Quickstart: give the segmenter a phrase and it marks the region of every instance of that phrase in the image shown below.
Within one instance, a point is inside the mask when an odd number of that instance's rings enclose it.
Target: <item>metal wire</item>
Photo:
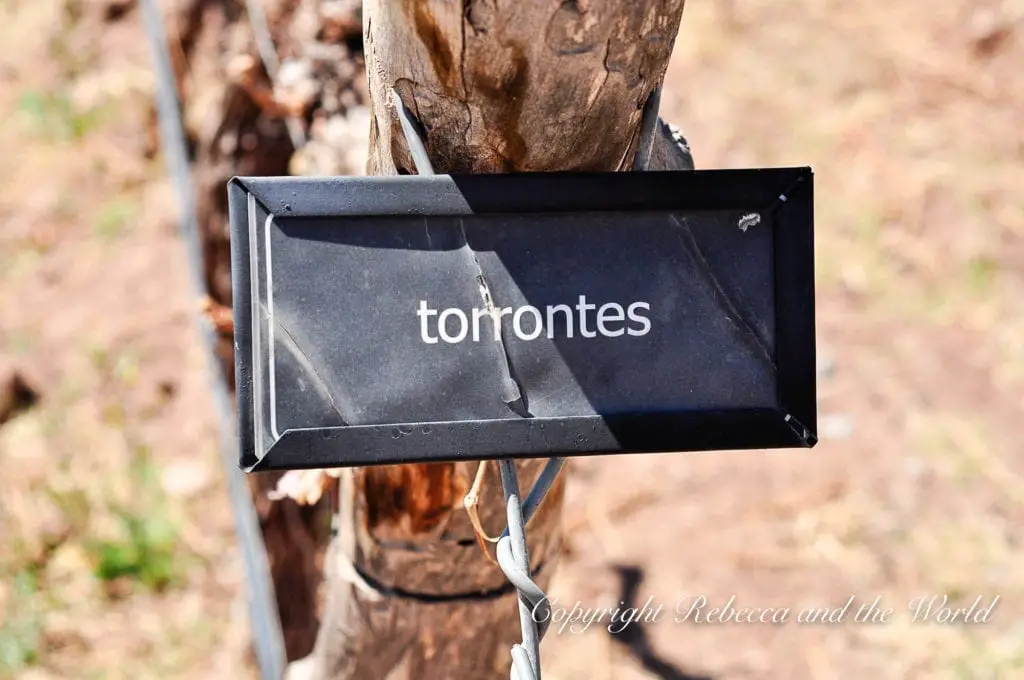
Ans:
[[[527,497],[523,505],[524,522],[529,522],[549,490],[563,466],[566,459],[562,457],[557,457],[549,460]],[[507,528],[502,535],[508,532]]]
[[[284,676],[287,659],[267,557],[257,516],[242,472],[237,465],[237,444],[230,390],[216,358],[217,336],[212,324],[202,315],[195,315],[202,339],[208,351],[208,364],[221,440],[221,449],[238,540],[242,555],[250,609],[250,620],[256,657],[262,680],[281,680]],[[141,10],[157,81],[156,99],[162,147],[182,211],[179,223],[181,238],[187,250],[191,289],[197,298],[207,295],[191,173],[188,156],[188,147],[161,13],[156,0],[141,0]]]
[[[504,574],[517,589],[523,643],[512,648],[513,665],[510,677],[514,680],[540,680],[539,644],[547,630],[550,619],[550,605],[546,593],[532,580],[525,535],[525,527],[542,502],[565,463],[565,457],[549,459],[527,497],[525,502],[520,505],[518,484],[514,460],[504,459],[499,461],[503,491],[506,499],[507,526],[499,539],[496,549],[498,563]]]
[[[392,101],[398,113],[400,122],[408,148],[412,157],[418,174],[423,175],[434,175],[435,173],[428,155],[421,130],[402,100],[397,90],[391,89]]]
[[[534,610],[537,606],[547,602],[546,595],[531,578],[522,507],[520,501],[515,461],[507,458],[499,460],[500,475],[506,502],[508,525],[508,535],[502,536],[497,545],[497,554],[499,565],[518,591],[518,604],[523,642],[512,647],[513,662],[510,676],[512,680],[541,680],[539,645],[542,633],[538,625],[538,618],[545,621],[550,617],[535,617]]]
[[[280,68],[280,63],[270,30],[266,15],[259,0],[245,0],[245,7],[253,32],[258,52],[270,79],[272,88],[276,87],[277,75]],[[287,116],[285,122],[293,145],[296,150],[302,149],[306,142],[306,136],[302,122],[293,116]]]
[[[660,83],[651,93],[645,103],[641,120],[640,137],[633,167],[633,171],[644,171],[648,169],[653,150],[655,135],[658,119],[662,87]]]
[[[498,460],[502,486],[506,504],[507,524],[498,541],[496,551],[499,567],[517,590],[522,639],[522,643],[511,648],[512,664],[510,680],[541,680],[539,645],[547,629],[550,618],[550,604],[546,594],[532,578],[525,532],[525,526],[541,504],[565,463],[564,456],[549,459],[525,501],[521,501],[515,461],[507,458]],[[435,175],[434,170],[428,156],[420,128],[396,91],[392,88],[392,98],[407,144],[418,174],[423,175]],[[633,164],[633,170],[644,171],[649,169],[657,127],[661,88],[660,83],[652,92],[644,106],[637,152]]]

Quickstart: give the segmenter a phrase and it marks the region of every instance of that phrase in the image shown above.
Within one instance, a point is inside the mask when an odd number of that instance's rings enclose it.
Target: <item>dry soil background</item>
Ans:
[[[611,636],[598,624],[581,633],[552,634],[543,645],[546,678],[1024,678],[1024,166],[1024,1],[895,0],[885,3],[692,0],[686,10],[665,89],[662,116],[684,129],[699,168],[810,164],[816,169],[821,441],[811,452],[669,455],[575,461],[566,506],[570,550],[551,591],[560,604],[597,607],[650,598],[671,610],[658,622]],[[103,15],[118,2],[0,0],[0,371],[21,371],[41,398],[0,428],[0,677],[58,678],[250,677],[238,560],[219,462],[202,356],[197,343],[169,185],[147,130],[153,80],[137,14],[109,24]],[[673,606],[701,595],[714,606],[735,595],[737,607],[839,607],[851,596],[897,609],[885,625],[770,625],[673,623]],[[905,608],[913,598],[933,593],[961,601],[1001,596],[988,624],[967,627],[913,624]]]

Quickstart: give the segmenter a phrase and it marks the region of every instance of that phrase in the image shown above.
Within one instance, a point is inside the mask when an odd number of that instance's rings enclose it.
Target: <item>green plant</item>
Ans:
[[[992,289],[992,286],[999,272],[999,267],[997,262],[993,258],[986,256],[978,256],[970,259],[966,266],[968,283],[972,292],[980,296],[989,294]]]
[[[115,200],[105,204],[101,210],[94,227],[94,233],[97,238],[108,243],[117,239],[126,229],[136,214],[136,207],[132,202],[125,200]]]
[[[153,464],[148,449],[141,445],[135,446],[129,471],[135,502],[114,507],[113,512],[119,523],[117,538],[92,541],[88,546],[94,565],[94,576],[106,582],[128,579],[154,591],[162,591],[179,581],[178,538],[178,526],[169,512],[159,479],[158,468]]]
[[[31,354],[35,345],[35,336],[27,330],[21,329],[12,329],[7,334],[5,340],[6,349],[15,356],[23,357]]]
[[[111,105],[99,105],[80,111],[63,88],[50,92],[43,92],[32,90],[23,93],[19,102],[19,109],[31,120],[40,136],[48,141],[67,142],[78,142],[108,119],[111,112]]]
[[[116,512],[124,534],[117,540],[101,541],[92,547],[95,563],[94,573],[97,578],[107,582],[125,578],[129,578],[152,590],[160,591],[165,589],[176,581],[177,566],[175,556],[177,541],[177,533],[175,524],[165,515],[140,515],[121,509]]]
[[[9,612],[0,626],[0,677],[11,675],[27,666],[38,663],[42,636],[42,618],[36,607],[36,597],[39,591],[38,576],[34,568],[30,567],[17,573],[13,580],[13,596]]]

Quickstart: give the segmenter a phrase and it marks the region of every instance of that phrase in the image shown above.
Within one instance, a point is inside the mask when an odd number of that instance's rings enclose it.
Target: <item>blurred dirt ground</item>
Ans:
[[[812,451],[607,457],[573,461],[566,511],[570,547],[550,594],[562,605],[614,606],[624,599],[662,603],[670,610],[661,620],[611,636],[597,623],[583,633],[552,633],[543,645],[545,678],[588,678],[1024,678],[1024,149],[1024,1],[896,0],[882,5],[821,0],[805,3],[722,0],[688,5],[665,88],[661,114],[685,131],[699,168],[810,164],[816,170],[820,444]],[[173,198],[146,122],[154,83],[137,15],[112,23],[103,16],[115,2],[0,0],[0,150],[0,382],[18,372],[40,400],[0,426],[0,677],[57,678],[251,677],[238,561],[199,346],[191,318],[200,303],[187,298],[184,253],[176,239]],[[673,606],[701,595],[718,607],[732,596],[740,607],[839,607],[851,596],[897,610],[888,624],[805,625],[675,624]],[[932,593],[963,602],[1001,596],[988,624],[973,626],[911,624],[909,601]]]

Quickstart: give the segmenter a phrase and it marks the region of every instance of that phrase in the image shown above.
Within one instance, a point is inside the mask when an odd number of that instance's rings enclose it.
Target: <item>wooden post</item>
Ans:
[[[663,78],[683,11],[683,0],[518,0],[510,3],[493,0],[365,0],[364,43],[372,111],[368,169],[371,174],[416,173],[390,96],[393,88],[425,131],[427,151],[437,173],[476,173],[557,170],[627,170],[633,165],[644,103]],[[479,549],[469,520],[459,506],[476,471],[476,464],[458,463],[362,469],[349,476],[342,488],[343,507],[338,544],[333,552],[326,614],[313,656],[302,667],[306,678],[341,680],[379,678],[419,680],[506,678],[509,671],[509,647],[520,638],[515,597],[499,569]],[[556,564],[561,537],[560,516],[565,471],[527,532],[531,561],[543,588]],[[480,500],[481,520],[488,533],[499,534],[505,523],[499,480],[492,474]],[[691,168],[688,152],[661,125],[654,155],[655,168]],[[541,461],[519,463],[520,479],[527,490],[541,468]]]
[[[289,55],[294,73],[306,71],[308,80],[283,84],[292,97],[275,96],[283,83],[270,83],[258,66],[257,51],[243,14],[231,2],[188,0],[179,22],[180,50],[192,68],[184,75],[186,112],[194,123],[199,212],[205,239],[212,314],[230,304],[224,185],[235,174],[284,174],[297,168],[284,116],[303,119],[319,152],[305,157],[331,161],[332,120],[367,103],[370,111],[368,172],[376,174],[415,173],[390,96],[394,88],[425,131],[428,152],[436,172],[515,172],[549,170],[628,171],[636,151],[643,104],[664,76],[683,10],[683,0],[364,0],[362,53],[356,51],[350,16],[358,4],[341,0],[264,0],[278,52]],[[254,498],[262,519],[290,660],[290,677],[323,680],[440,680],[453,677],[484,679],[509,677],[509,648],[520,637],[514,591],[481,547],[462,502],[478,472],[478,464],[447,463],[366,468],[348,471],[341,476],[338,536],[325,558],[323,617],[317,622],[318,548],[324,538],[324,503],[305,509],[291,500],[269,501],[266,492],[276,484],[276,476],[253,477]],[[548,584],[561,543],[560,514],[568,467],[527,529],[536,581]],[[504,526],[504,509],[496,467],[488,463],[479,501],[480,520],[487,534],[498,535]],[[658,127],[651,170],[693,168],[686,145],[664,125]],[[526,461],[518,464],[521,487],[528,490],[544,462]],[[231,363],[229,328],[222,357],[229,376]]]
[[[615,171],[629,169],[635,152],[642,109],[646,99],[663,78],[682,16],[684,0],[521,0],[514,2],[491,0],[366,0],[364,4],[364,45],[372,106],[369,174],[415,173],[391,105],[390,88],[394,88],[427,131],[427,149],[437,173],[470,173],[564,170]]]

